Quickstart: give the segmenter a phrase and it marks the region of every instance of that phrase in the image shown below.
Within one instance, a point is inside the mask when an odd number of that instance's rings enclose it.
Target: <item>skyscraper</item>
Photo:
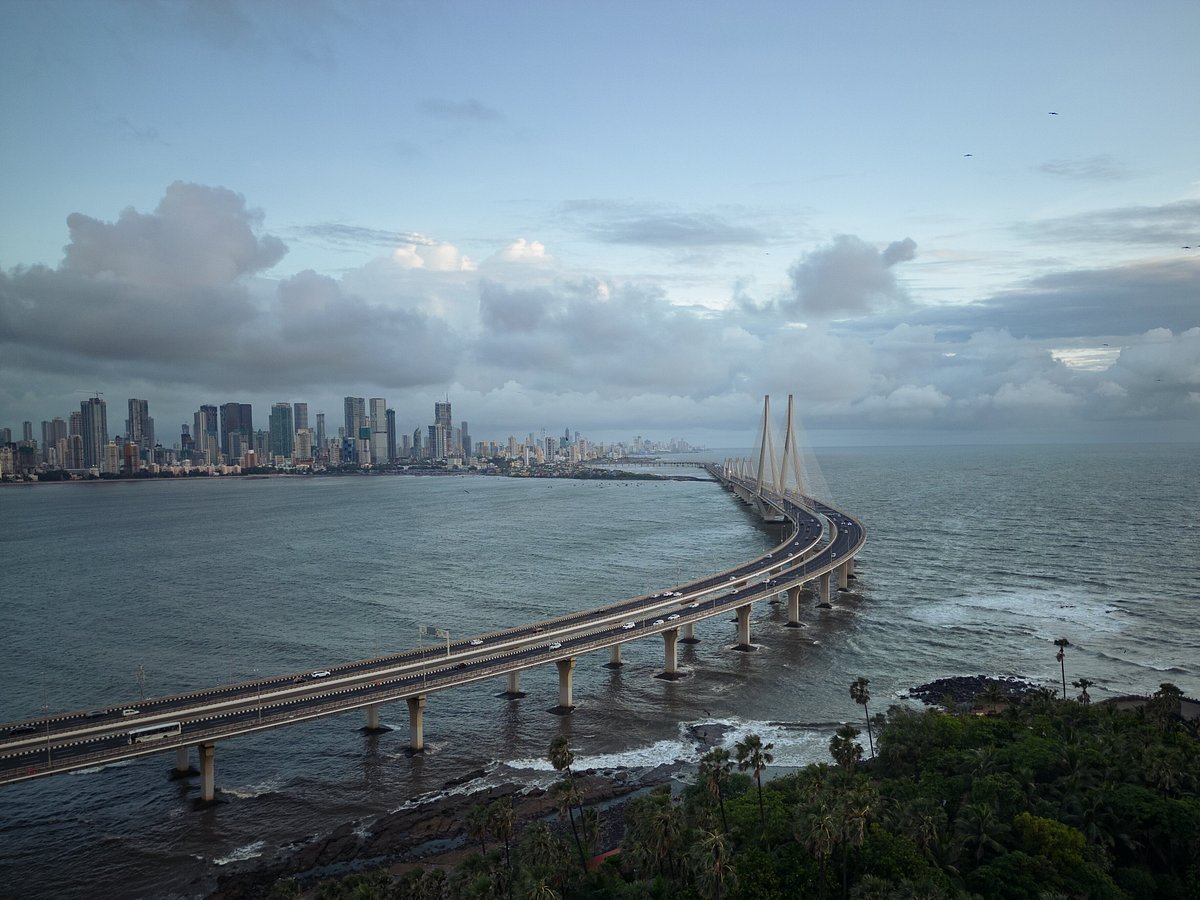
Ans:
[[[387,461],[393,464],[397,459],[397,444],[396,421],[396,410],[388,408],[386,412]]]
[[[105,449],[109,441],[106,414],[106,402],[97,396],[80,403],[81,425],[81,433],[83,440],[84,466],[88,468],[98,468],[105,460]]]
[[[243,451],[254,447],[254,431],[250,404],[231,402],[223,404],[220,408],[220,430],[221,450],[228,458],[233,464]]]
[[[193,439],[196,458],[202,459],[210,465],[219,461],[220,445],[218,415],[218,408],[214,405],[202,405],[198,412],[194,414]]]
[[[293,423],[293,406],[286,402],[279,402],[272,405],[269,420],[269,443],[268,452],[273,461],[276,456],[291,460],[294,451],[295,429]]]
[[[374,466],[388,462],[386,402],[384,398],[370,398],[370,428],[371,432],[370,445],[370,461]]]
[[[308,411],[308,404],[305,402],[297,402],[293,404],[294,424],[296,431],[309,430]]]
[[[464,459],[469,458],[472,454],[471,438],[469,432],[468,421],[461,421],[461,451]]]
[[[147,454],[154,448],[154,436],[153,421],[148,412],[148,400],[129,398],[128,403],[128,409],[129,417],[126,423],[126,440],[137,445],[140,453]]]
[[[367,423],[366,403],[363,397],[344,397],[344,404],[345,428],[344,436],[352,440],[357,439],[360,428]]]

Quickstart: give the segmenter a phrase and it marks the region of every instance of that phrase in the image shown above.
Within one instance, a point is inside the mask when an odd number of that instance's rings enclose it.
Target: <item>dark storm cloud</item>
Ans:
[[[755,246],[765,243],[765,235],[757,228],[734,223],[722,216],[710,213],[690,212],[668,208],[601,201],[576,201],[564,206],[563,211],[566,217],[585,234],[604,243],[677,248],[750,245]]]
[[[459,101],[432,98],[420,101],[420,107],[423,112],[432,117],[441,119],[486,122],[493,122],[502,121],[504,117],[499,111],[473,98]]]
[[[815,250],[793,265],[789,271],[792,283],[789,293],[778,302],[778,309],[792,319],[850,317],[863,315],[904,301],[905,297],[892,271],[897,263],[913,259],[916,254],[916,243],[909,238],[891,243],[882,254],[872,245],[853,235],[840,235],[828,246]]]
[[[1159,327],[1179,332],[1200,325],[1200,259],[1180,259],[1175,261],[1134,264],[1108,269],[1060,272],[1036,278],[1023,287],[1004,292],[973,304],[926,309],[903,317],[910,324],[936,326],[941,332],[965,335],[982,329],[1003,328],[1015,336],[1042,339],[1115,335],[1140,333]]]
[[[1102,154],[1083,159],[1069,159],[1051,160],[1037,167],[1037,170],[1050,175],[1078,180],[1097,181],[1115,181],[1129,178],[1129,171],[1125,166],[1109,155]]]
[[[1165,249],[1200,244],[1200,200],[1185,200],[1158,206],[1144,206],[1107,209],[1033,223],[1021,227],[1022,232],[1047,239],[1086,242],[1141,243],[1163,245]]]
[[[350,225],[342,223],[319,223],[300,227],[294,230],[299,235],[316,239],[340,246],[357,247],[394,247],[404,244],[431,246],[435,243],[426,236],[413,232],[401,232]]]

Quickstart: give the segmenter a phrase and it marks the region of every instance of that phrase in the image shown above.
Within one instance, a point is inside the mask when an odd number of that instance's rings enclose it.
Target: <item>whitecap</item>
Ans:
[[[262,852],[266,844],[265,840],[259,840],[250,844],[237,848],[224,857],[214,858],[212,861],[214,865],[223,866],[228,864],[258,857],[262,855]]]

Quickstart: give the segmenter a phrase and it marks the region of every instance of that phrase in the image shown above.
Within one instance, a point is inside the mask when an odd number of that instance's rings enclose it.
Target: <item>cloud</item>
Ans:
[[[321,240],[334,245],[358,248],[363,247],[392,247],[403,244],[429,246],[435,243],[431,238],[416,232],[401,232],[340,223],[319,223],[311,225],[302,226],[294,230],[296,234]]]
[[[1200,243],[1200,200],[1184,200],[1157,206],[1136,206],[1100,210],[1023,225],[1020,230],[1032,237],[1063,241],[1128,244],[1141,243],[1161,245],[1171,248]]]
[[[1129,169],[1111,156],[1104,153],[1081,159],[1067,159],[1051,160],[1036,167],[1038,171],[1054,176],[1085,181],[1114,181],[1127,179],[1130,175]]]
[[[765,235],[757,228],[732,222],[723,216],[705,212],[690,212],[668,207],[600,201],[575,201],[564,206],[563,214],[588,236],[603,243],[675,248],[756,245],[765,243]]]
[[[891,269],[898,263],[915,257],[916,243],[909,238],[890,244],[882,254],[872,245],[853,235],[838,235],[832,244],[814,251],[792,266],[789,272],[791,287],[789,294],[780,300],[778,308],[792,319],[848,317],[858,316],[904,302],[906,298]]]
[[[420,101],[420,107],[423,112],[432,117],[440,119],[450,120],[484,122],[491,122],[502,121],[504,117],[499,111],[473,98],[459,101],[432,98]]]

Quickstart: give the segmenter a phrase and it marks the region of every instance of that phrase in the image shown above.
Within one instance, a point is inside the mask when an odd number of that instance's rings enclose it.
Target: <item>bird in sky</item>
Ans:
[[[1055,116],[1059,115],[1059,113],[1054,111],[1050,111],[1049,113],[1048,111],[1048,115]]]
[[[964,158],[973,156],[973,154],[969,153],[965,153],[964,156]]]

